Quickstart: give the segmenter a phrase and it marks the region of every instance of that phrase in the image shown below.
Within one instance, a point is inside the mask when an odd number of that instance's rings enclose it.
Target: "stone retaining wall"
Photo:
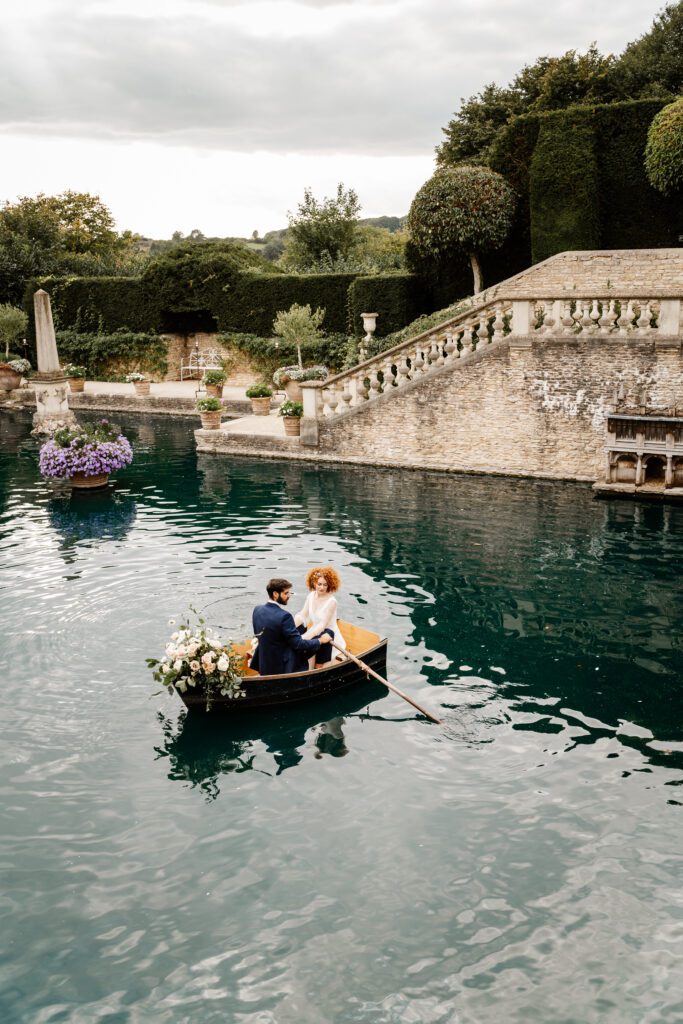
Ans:
[[[489,294],[499,291],[507,297],[540,295],[544,294],[559,298],[568,293],[586,296],[636,296],[641,288],[654,295],[671,288],[679,295],[683,286],[683,248],[669,249],[568,251],[549,258],[490,290]]]
[[[654,341],[582,340],[578,339],[505,340],[489,346],[462,365],[450,366],[340,416],[332,423],[321,422],[318,453],[356,461],[470,472],[500,473],[563,479],[594,480],[604,472],[605,416],[614,407],[683,412],[683,357],[679,343],[656,345]]]

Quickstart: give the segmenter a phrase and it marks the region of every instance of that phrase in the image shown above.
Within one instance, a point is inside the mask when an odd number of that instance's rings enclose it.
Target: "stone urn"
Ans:
[[[213,411],[200,411],[201,423],[201,429],[208,430],[216,430],[220,429],[222,412],[221,410],[217,410]]]
[[[214,384],[206,383],[206,389],[207,397],[214,397],[222,400],[223,394],[223,384]]]
[[[261,398],[251,398],[252,414],[259,416],[269,416],[271,400],[269,397],[263,397]]]
[[[84,391],[85,382],[84,378],[78,377],[67,377],[68,384],[71,392],[74,393],[80,393]]]
[[[299,402],[303,402],[303,391],[300,382],[295,380],[289,380],[285,385],[285,391],[289,400]]]
[[[136,396],[140,397],[144,397],[150,394],[150,381],[134,381],[134,387]]]
[[[285,434],[288,436],[300,436],[301,418],[297,416],[283,416],[282,419],[284,424]]]
[[[7,364],[0,364],[0,390],[9,391],[19,388],[21,384],[21,375]]]
[[[69,482],[72,488],[83,490],[91,490],[103,487],[107,485],[109,478],[109,474],[105,474],[87,475],[82,472],[76,472],[70,477]]]

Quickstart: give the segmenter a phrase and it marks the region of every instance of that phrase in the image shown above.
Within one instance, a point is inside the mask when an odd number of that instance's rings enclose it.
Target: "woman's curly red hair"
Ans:
[[[323,566],[321,567],[314,567],[307,572],[306,579],[306,586],[311,591],[315,589],[316,582],[319,577],[323,577],[327,584],[329,592],[339,591],[341,584],[341,580],[339,575],[335,569],[330,566]]]

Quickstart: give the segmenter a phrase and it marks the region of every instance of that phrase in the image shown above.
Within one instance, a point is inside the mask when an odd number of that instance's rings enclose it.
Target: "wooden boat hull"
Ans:
[[[248,675],[243,677],[242,686],[245,697],[232,699],[217,694],[211,697],[210,711],[234,714],[250,710],[266,708],[281,708],[331,696],[368,682],[368,675],[351,660],[347,660],[307,672],[275,676]],[[376,645],[359,655],[366,664],[382,676],[386,675],[387,639],[381,639]],[[188,709],[206,711],[206,695],[203,689],[195,688],[178,694]]]

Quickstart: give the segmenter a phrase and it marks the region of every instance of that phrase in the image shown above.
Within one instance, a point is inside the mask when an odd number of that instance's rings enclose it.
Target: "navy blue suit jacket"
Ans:
[[[252,667],[262,675],[273,675],[304,671],[307,667],[308,658],[319,650],[321,645],[318,639],[305,640],[296,626],[292,615],[285,607],[270,601],[255,608],[252,617],[254,634],[258,637],[258,647],[256,657],[252,662]]]

